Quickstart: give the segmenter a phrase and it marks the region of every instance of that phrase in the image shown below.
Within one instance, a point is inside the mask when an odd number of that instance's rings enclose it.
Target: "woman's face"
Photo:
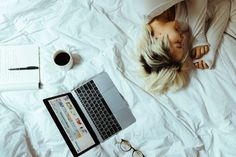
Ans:
[[[187,52],[187,47],[188,45],[187,38],[188,26],[185,25],[177,21],[170,21],[160,25],[153,25],[152,28],[154,38],[162,38],[165,36],[167,36],[169,40],[170,48],[173,58],[177,61],[179,61],[184,57]]]

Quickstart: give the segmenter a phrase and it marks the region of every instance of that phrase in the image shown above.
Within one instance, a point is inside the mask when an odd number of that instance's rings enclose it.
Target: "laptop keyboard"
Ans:
[[[92,80],[75,90],[82,103],[82,104],[88,113],[90,117],[94,123],[98,131],[104,140],[121,130],[121,127],[111,111],[108,106],[98,89],[95,84],[93,80]]]

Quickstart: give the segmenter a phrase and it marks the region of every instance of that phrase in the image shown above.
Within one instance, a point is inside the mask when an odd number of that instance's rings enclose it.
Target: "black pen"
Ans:
[[[35,66],[28,66],[26,67],[14,68],[10,68],[7,70],[32,70],[39,69],[39,67]]]

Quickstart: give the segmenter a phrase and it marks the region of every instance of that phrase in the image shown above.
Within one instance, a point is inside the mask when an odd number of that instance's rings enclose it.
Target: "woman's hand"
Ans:
[[[200,62],[195,62],[194,64],[195,68],[200,69],[207,69],[210,67],[202,60],[198,61]]]
[[[203,56],[208,53],[209,49],[209,46],[207,45],[203,45],[205,46],[200,46],[193,48],[192,52],[191,53],[191,57],[194,59],[198,59],[202,57]],[[196,62],[195,61],[194,65],[196,68],[201,69],[207,69],[210,67],[202,60],[200,60]]]
[[[191,56],[193,59],[198,59],[202,57],[203,56],[208,53],[209,49],[209,46],[208,45],[204,45],[202,46],[198,46],[192,49]]]

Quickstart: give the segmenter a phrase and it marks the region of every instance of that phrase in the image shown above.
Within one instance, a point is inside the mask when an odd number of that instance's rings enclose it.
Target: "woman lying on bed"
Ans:
[[[135,10],[142,14],[146,23],[144,29],[144,34],[141,40],[138,50],[140,54],[140,61],[147,77],[147,89],[152,92],[157,93],[164,93],[170,90],[174,91],[184,86],[187,81],[189,56],[192,56],[195,68],[204,69],[212,68],[214,64],[217,50],[228,22],[230,6],[230,0],[213,0],[209,1],[205,0],[187,0],[183,1],[179,0],[139,0],[134,2],[137,4]]]

